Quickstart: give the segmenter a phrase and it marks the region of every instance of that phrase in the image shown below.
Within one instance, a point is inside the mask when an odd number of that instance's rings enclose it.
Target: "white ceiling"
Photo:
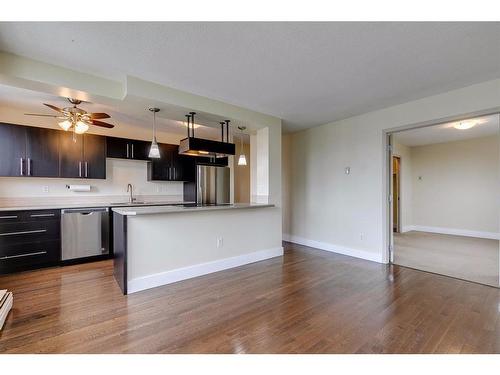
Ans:
[[[500,77],[500,22],[395,23],[381,22],[280,23],[274,22],[232,23],[206,22],[194,23],[168,22],[118,23],[25,23],[0,23],[0,50],[109,78],[120,79],[127,74],[283,118],[285,130],[292,131],[325,123],[480,82]]]
[[[117,102],[116,106],[105,105],[98,103],[83,103],[78,106],[89,112],[107,112],[112,118],[101,120],[115,125],[115,129],[127,126],[137,127],[150,130],[152,126],[152,114],[147,109],[151,106],[157,106],[161,109],[157,116],[157,131],[177,135],[179,139],[187,135],[185,114],[190,110],[174,106],[156,105],[156,103],[146,103],[136,99],[128,99],[124,102]],[[18,113],[17,119],[27,120],[22,124],[30,124],[33,118],[26,117],[23,113],[57,114],[42,104],[47,103],[63,108],[71,105],[65,98],[39,92],[4,85],[0,85],[0,108],[8,108]],[[196,126],[195,131],[196,136],[208,139],[220,140],[221,135],[219,122],[225,119],[216,116],[203,113],[198,113],[195,119]],[[239,123],[234,123],[230,129],[232,134],[241,135],[240,131],[236,129]],[[37,118],[42,119],[44,124],[57,122],[55,119]],[[113,135],[113,130],[107,130],[106,134]],[[247,134],[243,141],[250,141]]]
[[[402,131],[394,134],[394,140],[399,143],[411,147],[416,146],[457,141],[495,135],[500,136],[500,114],[494,114],[494,115],[479,117],[472,119],[478,124],[471,128],[464,130],[455,129],[454,126],[457,122],[446,123],[437,125],[410,130]]]

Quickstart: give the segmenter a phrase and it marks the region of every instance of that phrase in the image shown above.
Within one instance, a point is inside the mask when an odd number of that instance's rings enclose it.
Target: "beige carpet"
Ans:
[[[394,263],[400,265],[422,270],[495,286],[499,286],[499,241],[495,240],[422,232],[413,231],[394,234]]]

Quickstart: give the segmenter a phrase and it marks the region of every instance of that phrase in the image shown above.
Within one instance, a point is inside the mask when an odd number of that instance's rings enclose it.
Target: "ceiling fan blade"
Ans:
[[[46,106],[58,112],[63,113],[64,113],[63,109],[57,107],[53,105],[45,103],[42,103]]]
[[[101,119],[110,118],[111,116],[106,113],[88,113],[88,115],[92,120],[97,119]]]
[[[114,126],[114,125],[106,123],[101,121],[95,120],[89,120],[88,122],[93,125],[108,128],[113,128]]]
[[[24,115],[32,116],[49,117],[57,118],[61,116],[56,115],[42,114],[25,113]]]

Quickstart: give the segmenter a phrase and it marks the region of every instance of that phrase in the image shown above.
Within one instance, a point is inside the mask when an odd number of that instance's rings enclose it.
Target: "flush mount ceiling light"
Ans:
[[[111,118],[107,113],[90,113],[78,107],[77,106],[83,102],[78,99],[70,98],[66,99],[74,106],[70,107],[60,108],[50,104],[42,103],[46,106],[59,113],[58,115],[37,114],[28,113],[24,115],[44,117],[52,117],[58,119],[58,125],[65,131],[73,130],[74,134],[82,134],[88,131],[90,126],[91,125],[108,128],[112,128],[115,126],[98,120],[99,119]]]
[[[241,134],[240,139],[240,143],[241,153],[238,160],[238,165],[241,166],[246,166],[247,164],[246,156],[244,152],[243,137],[243,131],[247,128],[244,126],[238,126],[239,131],[240,129]]]
[[[155,122],[156,118],[156,113],[160,111],[160,109],[152,107],[153,108],[149,108],[149,111],[153,112],[153,137],[148,157],[157,159],[161,157],[159,148],[157,143],[156,136],[156,126]]]
[[[453,127],[456,129],[461,130],[465,130],[469,129],[473,127],[477,124],[477,121],[471,120],[465,120],[467,121],[462,121],[455,124],[454,125]]]

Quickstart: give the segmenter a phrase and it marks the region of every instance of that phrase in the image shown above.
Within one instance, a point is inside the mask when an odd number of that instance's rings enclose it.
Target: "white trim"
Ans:
[[[383,261],[383,257],[381,253],[375,253],[364,250],[355,249],[319,241],[312,240],[297,236],[288,234],[283,234],[282,236],[284,241],[286,241],[323,250],[341,254],[354,257],[376,262],[381,263],[387,263]]]
[[[128,281],[127,288],[128,294],[180,281],[208,274],[236,267],[264,260],[284,255],[283,254],[283,247],[276,247],[233,257],[218,260],[163,272],[141,277]]]
[[[475,231],[460,229],[449,228],[437,227],[424,226],[416,225],[411,225],[403,227],[402,232],[414,231],[444,234],[471,237],[489,239],[500,239],[500,234],[493,232]]]

